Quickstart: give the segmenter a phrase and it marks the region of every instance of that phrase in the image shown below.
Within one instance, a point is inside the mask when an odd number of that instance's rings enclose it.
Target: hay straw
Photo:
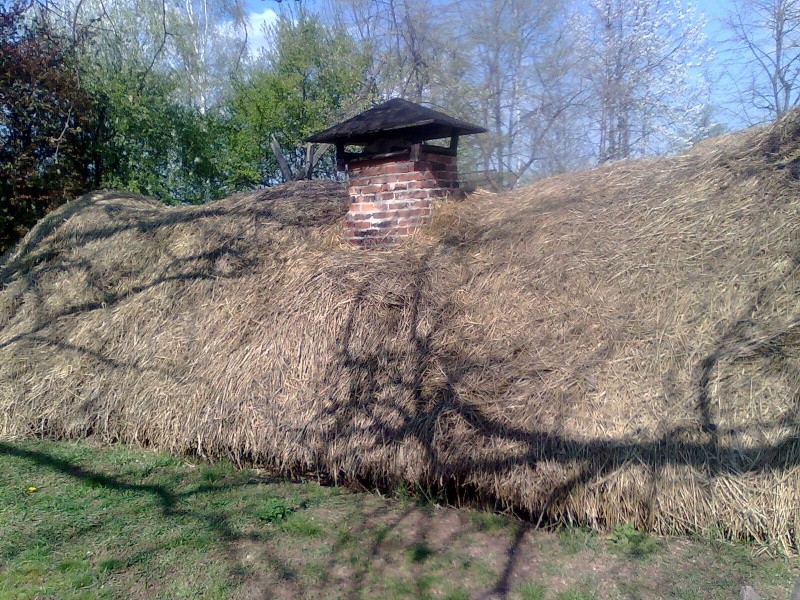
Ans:
[[[678,157],[617,163],[539,182],[527,189],[502,194],[478,193],[462,203],[443,205],[428,230],[398,250],[367,252],[350,249],[337,241],[347,200],[343,187],[323,182],[296,184],[195,207],[166,208],[146,199],[107,191],[86,197],[50,214],[0,265],[0,437],[48,436],[71,439],[89,436],[262,464],[289,475],[322,470],[337,479],[359,479],[385,485],[401,482],[440,485],[529,512],[536,521],[560,520],[605,528],[624,521],[662,533],[701,532],[728,538],[747,538],[784,552],[797,552],[800,522],[800,112],[773,126],[709,141]]]

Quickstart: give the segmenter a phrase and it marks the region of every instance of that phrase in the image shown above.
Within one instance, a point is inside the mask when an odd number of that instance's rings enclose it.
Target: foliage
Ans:
[[[267,523],[274,523],[285,520],[294,512],[294,508],[288,503],[286,499],[280,498],[271,498],[266,501],[261,509],[254,514]]]
[[[619,549],[623,551],[631,556],[641,558],[655,553],[660,547],[659,541],[645,532],[638,530],[629,523],[614,525],[609,537],[610,542]]]
[[[232,106],[232,129],[230,145],[232,158],[231,183],[236,186],[259,183],[269,184],[278,180],[278,169],[270,149],[270,139],[274,135],[283,150],[289,164],[295,173],[303,167],[306,159],[304,138],[360,105],[358,100],[364,93],[364,76],[367,58],[344,29],[324,25],[318,17],[301,9],[295,19],[284,13],[269,31],[272,48],[251,71],[248,77],[236,84]],[[326,176],[334,173],[334,164],[329,160],[320,167]]]
[[[110,76],[98,84],[97,96],[103,100],[105,133],[102,146],[102,186],[127,190],[155,197],[167,202],[200,203],[221,197],[229,191],[225,169],[225,147],[226,121],[217,111],[209,111],[204,114],[169,99],[172,88],[169,80],[163,75],[151,72],[140,82],[134,77],[127,75]]]
[[[51,30],[21,1],[15,0],[10,3],[0,3],[0,253],[4,250],[49,210],[96,184],[97,168],[93,135],[97,126],[94,104],[82,85],[75,69],[74,49],[67,40]]]

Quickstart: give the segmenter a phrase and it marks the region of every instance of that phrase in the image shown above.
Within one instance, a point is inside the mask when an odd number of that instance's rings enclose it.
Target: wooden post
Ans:
[[[451,136],[449,148],[455,152],[456,152],[458,147],[459,135],[455,134]]]
[[[324,154],[331,146],[331,144],[319,144],[314,147],[314,145],[308,142],[306,150],[306,162],[304,170],[296,176],[296,180],[306,179],[310,180],[312,177],[314,167],[316,166]]]
[[[336,142],[336,162],[337,170],[344,171],[346,167],[345,162],[345,147],[343,142]]]

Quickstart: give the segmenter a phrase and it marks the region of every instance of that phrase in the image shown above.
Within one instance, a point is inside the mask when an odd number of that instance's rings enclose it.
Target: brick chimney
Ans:
[[[336,144],[337,167],[348,172],[350,205],[345,224],[344,237],[354,246],[371,247],[396,245],[412,235],[430,219],[433,199],[461,195],[457,166],[457,148],[459,135],[484,132],[484,129],[422,106],[399,99],[394,99],[308,138],[308,142],[325,142]],[[447,138],[451,139],[448,146],[425,144],[426,140]],[[349,151],[351,146],[362,146],[361,152]]]

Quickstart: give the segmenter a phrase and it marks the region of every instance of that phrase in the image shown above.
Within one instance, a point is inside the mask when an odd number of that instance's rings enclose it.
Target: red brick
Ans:
[[[381,210],[381,204],[374,202],[362,202],[358,203],[350,204],[350,212],[353,213],[375,212],[377,210]]]
[[[403,217],[420,217],[418,216],[426,217],[430,216],[431,212],[430,208],[408,208],[397,211],[397,216],[402,218]]]
[[[412,171],[401,173],[396,175],[395,181],[400,182],[411,182],[422,179],[420,172]]]
[[[353,221],[351,227],[352,229],[361,230],[368,229],[372,228],[372,223],[369,221],[357,220],[359,221]]]

